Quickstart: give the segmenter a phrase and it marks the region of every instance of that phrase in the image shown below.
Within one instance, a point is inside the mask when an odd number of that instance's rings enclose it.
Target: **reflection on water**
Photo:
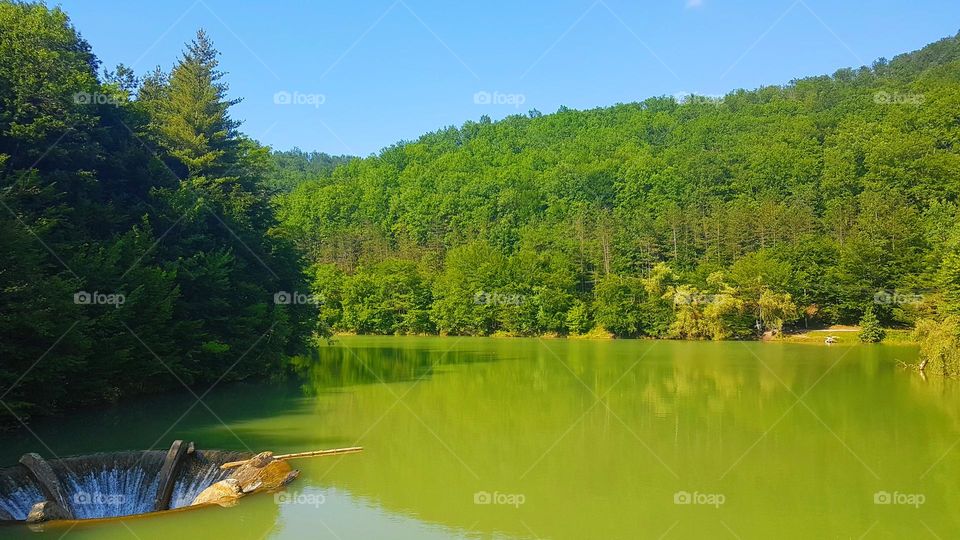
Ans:
[[[286,452],[360,444],[368,449],[362,454],[295,462],[303,474],[283,495],[248,497],[239,506],[75,528],[66,537],[130,537],[129,527],[143,538],[196,535],[208,529],[241,538],[609,538],[794,537],[904,537],[929,529],[945,539],[960,533],[960,524],[953,509],[960,500],[956,479],[960,470],[958,387],[951,381],[923,380],[898,368],[895,360],[913,361],[913,349],[881,346],[852,348],[778,344],[455,338],[349,337],[295,361],[299,380],[283,384],[242,384],[214,391],[198,406],[189,394],[153,400],[116,410],[85,412],[55,426],[39,424],[33,429],[58,454],[148,447],[183,415],[160,444],[179,438],[196,441],[199,447]],[[7,465],[24,451],[44,450],[29,434],[16,434],[0,450]],[[896,504],[898,495],[923,494],[922,505],[882,504],[886,492]]]

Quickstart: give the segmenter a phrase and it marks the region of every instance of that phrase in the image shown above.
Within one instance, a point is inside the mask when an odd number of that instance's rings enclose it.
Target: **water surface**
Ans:
[[[916,361],[913,348],[886,346],[829,347],[791,344],[396,337],[348,337],[302,361],[302,381],[243,383],[214,390],[199,405],[190,393],[139,401],[123,407],[80,412],[55,423],[38,421],[29,432],[3,436],[2,465],[14,464],[21,453],[34,450],[45,456],[166,446],[175,438],[195,441],[200,448],[287,452],[361,444],[368,449],[362,454],[295,462],[303,475],[282,494],[250,496],[233,509],[214,508],[65,529],[51,524],[40,537],[22,527],[0,530],[1,537],[65,538],[410,538],[624,539],[645,538],[948,538],[960,535],[960,395],[956,384],[903,371],[897,361]]]

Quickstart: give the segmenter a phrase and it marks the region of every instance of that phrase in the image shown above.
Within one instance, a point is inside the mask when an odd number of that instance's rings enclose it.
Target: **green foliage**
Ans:
[[[262,185],[270,154],[238,133],[216,62],[216,52],[201,31],[169,75],[159,71],[140,79],[122,65],[98,80],[99,63],[61,10],[40,5],[0,1],[0,236],[0,388],[14,413],[21,418],[72,406],[172,388],[264,373],[283,357],[294,353],[317,326],[313,305],[273,305],[275,292],[307,290],[292,243],[274,232],[277,224]],[[110,305],[96,299],[114,298]]]
[[[361,333],[376,334],[420,334],[433,332],[433,326],[429,317],[429,309],[431,301],[429,283],[425,282],[414,262],[399,260],[388,260],[371,266],[362,268],[344,280],[342,290],[342,317],[340,327]]]
[[[789,293],[777,293],[770,290],[764,290],[757,304],[760,316],[759,320],[765,329],[777,333],[781,332],[785,322],[796,320],[799,316],[798,310]]]
[[[586,334],[591,328],[593,323],[590,311],[589,304],[577,299],[571,307],[567,314],[565,322],[570,333],[575,334]]]
[[[339,165],[349,162],[353,157],[344,155],[334,156],[319,152],[306,152],[296,148],[286,151],[274,151],[271,155],[271,169],[265,180],[265,185],[273,191],[285,193],[291,191],[297,186],[309,180],[315,180],[328,176]]]
[[[922,319],[917,322],[913,337],[920,345],[921,370],[928,368],[940,375],[947,376],[955,376],[960,375],[960,318],[951,315],[940,321],[929,319]]]
[[[425,280],[433,283],[431,317],[439,332],[461,334],[583,332],[587,326],[606,328],[618,336],[676,336],[717,339],[746,337],[795,325],[855,324],[880,290],[916,293],[942,287],[948,307],[958,305],[956,248],[948,246],[957,214],[960,125],[951,121],[960,106],[960,40],[953,36],[919,51],[865,68],[749,91],[739,90],[719,99],[681,102],[665,97],[585,111],[563,109],[554,114],[513,115],[495,123],[486,119],[443,129],[383,150],[381,154],[340,164],[328,175],[303,182],[278,200],[282,232],[308,254],[313,263],[333,264],[349,276],[360,268],[389,258],[423,262]],[[907,323],[940,310],[937,295],[925,295],[923,304],[878,306],[876,316],[884,323]],[[663,294],[680,285],[717,301],[679,306]],[[521,295],[524,305],[495,305],[471,300],[476,293]],[[923,96],[920,105],[880,99],[884,95]],[[726,284],[707,283],[707,277],[722,270]]]
[[[872,67],[731,94],[717,100],[680,102],[665,97],[585,111],[535,112],[446,128],[362,159],[296,151],[274,152],[241,135],[214,46],[201,30],[169,73],[159,69],[140,77],[121,65],[98,78],[99,62],[59,8],[0,0],[0,352],[0,385],[6,402],[20,417],[152,391],[261,374],[300,349],[307,337],[333,330],[390,334],[524,335],[610,332],[617,337],[741,338],[798,324],[832,323],[917,323],[924,355],[944,373],[956,374],[956,315],[960,313],[959,140],[960,42],[956,36]],[[918,305],[873,303],[877,291],[924,292]],[[80,301],[81,294],[122,295],[122,306]],[[923,96],[919,106],[874,98],[882,93]]]
[[[617,276],[608,276],[598,282],[595,291],[594,309],[596,310],[595,321],[598,326],[612,333],[617,337],[635,337],[646,334],[647,329],[644,323],[644,314],[641,306],[646,299],[646,291],[640,279]]]
[[[867,309],[859,322],[861,329],[858,335],[861,342],[868,343],[880,343],[885,337],[885,332],[871,307]]]

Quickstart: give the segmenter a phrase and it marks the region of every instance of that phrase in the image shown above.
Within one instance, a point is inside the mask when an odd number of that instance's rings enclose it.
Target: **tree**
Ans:
[[[646,298],[646,292],[641,281],[635,278],[616,276],[609,276],[599,280],[595,293],[595,321],[598,326],[612,333],[617,337],[635,337],[646,334],[647,329],[644,324],[644,318],[641,306]]]
[[[921,363],[918,370],[923,371],[932,364],[932,368],[939,374],[943,376],[955,376],[960,375],[960,318],[951,315],[940,321],[929,319],[921,319],[917,323],[913,336],[919,343]]]
[[[858,334],[860,341],[867,343],[879,343],[885,338],[885,332],[871,307],[866,310],[859,323],[861,328]]]
[[[755,314],[758,328],[779,333],[785,323],[796,319],[800,315],[789,293],[782,292],[790,281],[791,269],[789,264],[775,258],[769,250],[760,250],[742,258],[732,265],[729,275],[737,286],[738,294],[744,299],[744,306]]]
[[[588,304],[580,300],[576,300],[571,307],[567,314],[566,321],[566,326],[570,333],[575,334],[586,334],[592,327],[592,318],[590,313]]]
[[[0,215],[0,239],[5,249],[0,261],[0,385],[18,418],[86,403],[118,400],[131,395],[266,372],[284,358],[301,350],[306,337],[318,326],[312,304],[276,303],[273,295],[308,292],[293,245],[276,233],[276,221],[261,179],[269,167],[269,152],[237,132],[216,64],[216,51],[201,32],[169,77],[160,70],[141,78],[122,65],[98,79],[99,63],[62,11],[36,4],[0,2]],[[57,355],[41,369],[27,369],[46,353]]]
[[[306,336],[323,328],[316,320],[316,305],[312,302],[275,302],[277,293],[293,299],[304,298],[309,288],[292,244],[270,232],[277,225],[263,183],[263,175],[270,168],[268,151],[238,134],[239,123],[230,117],[228,109],[239,101],[226,98],[228,88],[218,67],[217,53],[205,32],[200,30],[168,77],[158,77],[142,100],[153,113],[151,136],[157,141],[171,170],[180,178],[178,186],[160,193],[167,209],[166,222],[180,241],[157,246],[164,256],[181,261],[177,279],[185,298],[178,316],[202,322],[196,329],[195,340],[222,345],[202,347],[187,356],[197,371],[207,376],[224,371],[245,351],[259,346],[258,354],[247,354],[235,369],[239,375],[274,364],[285,354],[294,354]],[[276,339],[262,339],[268,333]]]
[[[343,281],[342,296],[343,317],[339,324],[342,328],[359,333],[374,334],[419,334],[433,332],[433,325],[429,318],[430,294],[430,283],[421,276],[415,264],[409,261],[389,260],[363,268]]]

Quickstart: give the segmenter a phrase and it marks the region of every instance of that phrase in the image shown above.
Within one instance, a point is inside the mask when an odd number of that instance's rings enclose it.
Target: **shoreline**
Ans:
[[[353,332],[333,332],[329,338],[348,337],[434,337],[456,338],[460,337],[502,339],[534,339],[589,341],[677,341],[708,342],[712,340],[699,340],[660,338],[647,336],[632,338],[618,338],[607,332],[592,332],[585,334],[562,335],[553,333],[536,335],[517,335],[501,333],[486,335],[415,334],[365,334]],[[859,327],[845,326],[835,326],[830,328],[804,330],[791,332],[772,337],[760,337],[753,339],[739,339],[721,340],[718,342],[745,342],[790,343],[828,346],[833,345],[872,345],[859,341]],[[878,345],[917,345],[912,336],[913,329],[895,328],[884,328],[887,337]],[[837,340],[832,344],[824,343],[827,336],[834,336]]]

